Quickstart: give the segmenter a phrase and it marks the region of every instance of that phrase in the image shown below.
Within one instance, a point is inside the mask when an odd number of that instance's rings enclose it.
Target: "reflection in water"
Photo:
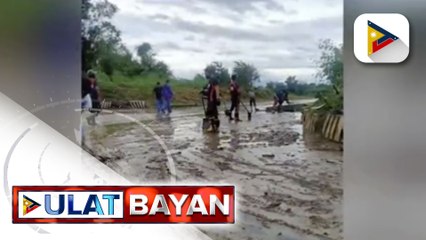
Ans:
[[[220,144],[220,133],[203,133],[204,145],[211,150],[216,150],[219,148]]]

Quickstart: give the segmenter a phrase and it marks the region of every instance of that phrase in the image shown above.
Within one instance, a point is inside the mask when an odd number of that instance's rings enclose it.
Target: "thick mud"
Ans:
[[[199,228],[213,239],[276,239],[285,240],[300,239],[307,240],[314,239],[335,240],[342,239],[342,157],[341,146],[303,133],[300,113],[271,113],[261,112],[253,113],[252,121],[248,122],[246,117],[242,123],[229,123],[222,113],[220,133],[216,134],[207,134],[202,132],[202,110],[196,108],[175,111],[169,118],[161,118],[149,113],[125,114],[141,122],[158,136],[168,149],[163,149],[156,136],[150,131],[124,117],[112,114],[102,114],[97,118],[98,126],[90,128],[89,148],[98,153],[104,163],[135,184],[166,183],[170,181],[170,166],[168,162],[166,152],[171,154],[175,167],[177,183],[188,183],[235,184],[237,192],[237,220],[235,225],[200,225]],[[111,160],[103,155],[112,155]]]

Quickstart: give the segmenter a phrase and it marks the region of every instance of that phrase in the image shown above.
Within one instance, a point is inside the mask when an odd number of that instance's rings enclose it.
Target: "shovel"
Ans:
[[[206,99],[202,96],[201,95],[201,99],[202,103],[205,116],[203,119],[202,128],[203,130],[207,130],[210,126],[210,121],[207,117],[207,112],[204,100]]]
[[[252,113],[252,112],[248,110],[249,109],[245,106],[244,102],[241,101],[241,105],[244,107],[247,112],[248,116],[248,121],[251,121]]]

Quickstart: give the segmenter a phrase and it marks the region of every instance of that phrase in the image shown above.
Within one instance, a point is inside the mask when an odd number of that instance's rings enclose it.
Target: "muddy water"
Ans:
[[[235,225],[217,226],[198,226],[201,230],[214,239],[280,239],[284,240],[301,239],[305,240],[316,239],[342,239],[342,154],[339,150],[340,146],[320,140],[314,136],[303,134],[299,113],[286,113],[274,114],[263,112],[254,113],[251,123],[247,121],[246,115],[242,113],[244,121],[238,124],[230,123],[222,116],[220,134],[204,134],[201,130],[202,118],[201,109],[191,108],[174,112],[170,118],[160,118],[148,113],[128,114],[134,118],[139,120],[161,137],[171,154],[176,170],[176,175],[178,183],[190,183],[235,184],[237,189],[237,220]],[[99,125],[91,129],[90,147],[96,151],[104,151],[105,147],[111,152],[118,152],[118,157],[104,161],[109,167],[136,184],[157,183],[167,183],[170,179],[170,171],[165,152],[155,138],[147,130],[123,117],[110,114],[103,114],[98,119]]]

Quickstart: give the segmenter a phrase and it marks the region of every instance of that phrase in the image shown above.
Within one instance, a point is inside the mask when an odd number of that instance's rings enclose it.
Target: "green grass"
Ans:
[[[147,102],[149,106],[153,106],[155,99],[153,90],[158,81],[162,84],[167,80],[156,73],[152,73],[134,77],[128,77],[118,74],[114,75],[111,81],[105,74],[101,73],[98,76],[98,82],[101,92],[102,97],[110,101],[143,100]],[[183,106],[189,106],[200,105],[200,97],[199,93],[206,84],[205,80],[201,79],[197,80],[171,80],[170,84],[174,92],[175,97],[173,103],[174,107]],[[263,89],[256,91],[257,99],[260,101],[265,100],[272,101],[274,92],[268,89]],[[290,100],[292,100],[312,98],[307,96],[298,96],[290,93]],[[226,87],[221,87],[221,92],[224,99],[229,100],[228,92]],[[244,99],[248,99],[247,92],[243,91],[242,96]]]
[[[115,75],[111,82],[106,75],[102,74],[99,75],[99,86],[101,90],[102,97],[109,100],[145,100],[151,106],[155,100],[153,90],[157,83],[165,84],[166,79],[154,73],[153,73],[135,77],[128,77],[120,75]],[[174,92],[175,97],[173,102],[174,106],[183,105],[181,106],[195,105],[199,104],[200,97],[199,93],[206,84],[206,82],[202,80],[170,80],[170,84]]]
[[[109,100],[144,100],[151,104],[155,101],[153,90],[157,83],[157,82],[164,83],[165,79],[156,74],[148,74],[131,78],[120,75],[116,75],[110,80],[104,74],[100,74],[99,79],[99,85],[102,97]],[[175,95],[174,104],[179,105],[193,105],[199,101],[199,92],[206,83],[203,81],[171,80],[170,83]]]

